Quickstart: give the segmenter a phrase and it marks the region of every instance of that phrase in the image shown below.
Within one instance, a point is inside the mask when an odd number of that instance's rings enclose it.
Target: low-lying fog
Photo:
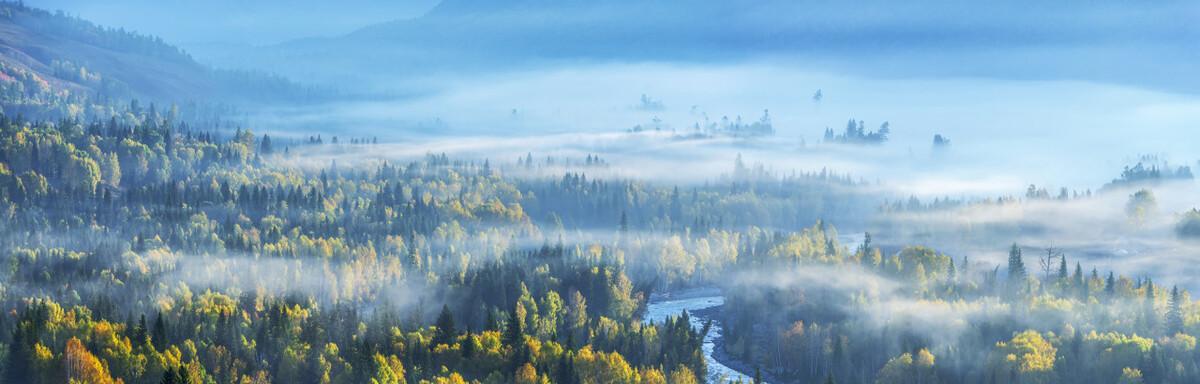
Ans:
[[[353,137],[379,137],[379,145],[299,147],[293,161],[315,167],[419,158],[429,153],[490,160],[494,164],[511,164],[530,153],[540,164],[547,156],[580,161],[590,154],[600,156],[609,166],[582,170],[592,177],[624,177],[668,184],[700,184],[730,174],[739,155],[748,166],[760,165],[779,175],[827,170],[863,181],[892,199],[948,197],[967,201],[1002,196],[1022,197],[1031,183],[1056,195],[1061,187],[1080,192],[1096,191],[1146,154],[1176,166],[1196,166],[1198,158],[1194,144],[1200,141],[1200,101],[1196,97],[1112,85],[1064,81],[1025,81],[970,78],[865,78],[810,71],[779,63],[759,63],[731,66],[648,64],[616,64],[460,78],[426,79],[408,89],[422,89],[412,96],[271,110],[253,118],[256,127],[276,136],[305,140],[308,132],[340,132],[343,142]],[[963,239],[951,232],[932,232],[925,228],[876,234],[877,241],[895,244],[924,244],[992,265],[1003,262],[1008,244],[1015,241],[1028,247],[1027,264],[1035,266],[1038,249],[1053,245],[1066,250],[1072,265],[1150,274],[1171,282],[1186,273],[1195,247],[1174,238],[1173,226],[1180,213],[1197,205],[1194,181],[1159,188],[1158,212],[1136,231],[1126,231],[1125,203],[1131,190],[1068,203],[1054,202],[1006,207],[957,209],[930,215],[903,218],[912,222],[935,222],[953,230],[995,222],[1021,229]],[[759,120],[767,109],[776,134],[769,137],[684,139],[695,127],[739,117],[747,124]],[[821,139],[827,127],[840,135],[851,118],[864,121],[867,131],[877,130],[885,120],[890,126],[890,140],[882,145],[825,144]],[[938,152],[931,144],[936,133],[951,140],[950,148]],[[569,170],[570,166],[546,167],[550,176]],[[1026,230],[1030,221],[1046,227],[1034,232]],[[844,228],[848,234],[868,228]],[[629,133],[637,125],[646,131]]]
[[[761,163],[779,172],[828,169],[870,181],[881,181],[907,194],[960,197],[1020,194],[1029,183],[1052,188],[1094,189],[1113,178],[1140,155],[1152,154],[1177,165],[1193,165],[1197,159],[1193,144],[1199,139],[1200,103],[1195,97],[1111,85],[1061,81],[1025,81],[970,78],[866,78],[807,71],[780,62],[726,66],[623,64],[499,74],[478,77],[427,79],[407,87],[422,91],[407,97],[272,110],[254,119],[261,130],[281,135],[307,131],[341,132],[344,137],[380,137],[380,141],[405,143],[377,154],[384,157],[419,156],[427,152],[465,153],[509,162],[530,151],[536,157],[569,150],[600,154],[619,168],[647,178],[712,177],[729,170],[738,152],[750,163]],[[637,126],[685,135],[697,124],[718,123],[725,117],[750,123],[760,119],[766,109],[777,133],[773,138],[675,142],[615,135]],[[882,146],[819,146],[826,126],[841,134],[850,118],[864,121],[867,130],[875,130],[885,121],[890,123],[891,139]],[[953,144],[947,152],[935,155],[931,145],[935,133],[945,135]]]

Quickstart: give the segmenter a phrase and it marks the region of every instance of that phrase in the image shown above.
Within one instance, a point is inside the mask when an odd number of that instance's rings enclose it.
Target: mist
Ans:
[[[374,137],[402,143],[394,153],[430,151],[487,157],[485,146],[512,148],[489,157],[509,160],[527,151],[542,157],[568,148],[616,156],[637,156],[640,164],[653,164],[653,157],[730,164],[737,153],[777,171],[828,169],[866,180],[885,182],[900,192],[920,196],[980,197],[1019,193],[1029,184],[1080,189],[1098,188],[1143,154],[1155,154],[1181,165],[1193,165],[1198,158],[1187,143],[1198,136],[1195,123],[1200,115],[1200,101],[1190,96],[1111,85],[1065,81],[1012,81],[972,78],[926,79],[886,79],[843,76],[788,68],[778,64],[760,63],[717,67],[658,64],[604,66],[466,79],[449,79],[445,90],[395,100],[352,103],[268,112],[259,119],[261,129],[270,132],[297,125],[332,129],[344,137]],[[694,126],[718,122],[722,117],[755,121],[767,110],[777,135],[761,140],[654,141],[643,137],[625,137],[619,133],[641,126],[665,136],[690,134]],[[870,129],[888,121],[894,133],[884,146],[843,147],[820,144],[825,127],[840,132],[848,119],[863,120]],[[952,144],[948,150],[934,151],[931,140],[936,133],[948,137]],[[640,94],[662,102],[660,109],[648,110],[638,107]],[[816,90],[823,92],[821,102],[811,99]],[[1063,103],[1069,103],[1072,113],[1063,113]]]
[[[1200,95],[1196,73],[1199,7],[1191,2],[1111,3],[816,2],[493,0],[187,2],[42,0],[34,4],[0,1],[0,223],[0,382],[578,383],[803,382],[885,383],[1168,383],[1200,381],[1200,302],[1192,301],[1200,242],[1200,190],[1192,170],[1200,166]]]

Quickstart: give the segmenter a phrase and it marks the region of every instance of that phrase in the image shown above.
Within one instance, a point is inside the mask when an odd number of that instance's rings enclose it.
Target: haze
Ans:
[[[0,373],[1,383],[812,383],[1200,383],[1200,305],[1189,292],[1200,289],[1200,192],[1192,170],[1200,166],[1200,2],[1124,2],[797,1],[575,0],[248,1],[40,0],[0,3],[0,213]]]

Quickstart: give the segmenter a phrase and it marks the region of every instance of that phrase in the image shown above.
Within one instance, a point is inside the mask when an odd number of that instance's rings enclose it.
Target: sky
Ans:
[[[260,45],[275,44],[294,39],[345,34],[369,24],[419,16],[436,4],[436,0],[199,0],[25,0],[26,4],[44,9],[60,10],[106,26],[121,27],[161,37],[165,40],[189,50],[203,50],[212,45],[222,44],[241,45]]]

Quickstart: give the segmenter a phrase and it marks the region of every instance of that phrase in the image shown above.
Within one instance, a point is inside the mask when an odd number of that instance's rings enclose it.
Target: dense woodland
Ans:
[[[739,162],[726,183],[683,189],[626,180],[596,180],[575,172],[556,177],[506,178],[502,169],[536,167],[535,161],[506,166],[434,155],[406,164],[381,163],[368,168],[323,167],[314,171],[291,164],[314,146],[363,146],[366,140],[342,144],[295,143],[250,133],[195,130],[173,117],[130,107],[124,120],[32,122],[3,116],[0,158],[0,197],[5,208],[3,289],[4,375],[8,382],[112,381],[139,382],[367,382],[512,381],[591,382],[610,377],[625,382],[692,382],[706,376],[698,342],[704,330],[690,328],[686,319],[644,325],[639,319],[651,291],[709,283],[738,262],[738,254],[773,235],[749,225],[756,221],[784,228],[849,207],[853,182],[826,174],[794,175],[770,181]]]
[[[778,174],[735,158],[722,178],[686,185],[595,175],[613,166],[600,155],[572,158],[531,152],[518,159],[459,157],[435,153],[407,160],[329,161],[399,144],[363,138],[339,141],[333,132],[296,133],[297,137],[273,137],[236,125],[236,110],[214,104],[138,103],[130,83],[66,57],[41,67],[0,59],[0,383],[694,383],[711,381],[702,343],[716,321],[723,327],[716,358],[752,368],[755,381],[849,383],[1200,383],[1200,309],[1186,290],[1117,271],[1100,271],[1053,248],[1013,243],[1022,234],[1043,229],[1035,221],[943,228],[916,219],[923,215],[1014,205],[1094,200],[1093,192],[1030,186],[1024,197],[980,200],[897,198],[874,185],[827,171]],[[154,38],[4,2],[0,14],[4,22],[157,59],[193,64],[187,54]],[[1134,187],[1124,207],[1133,229],[1157,206],[1147,182],[1192,179],[1191,169],[1137,164],[1106,188]],[[708,313],[681,313],[660,322],[645,321],[651,296],[695,287],[720,288],[726,304]],[[840,234],[837,227],[871,230],[876,236],[921,241],[957,237],[1008,251],[1007,263],[988,263],[918,244],[875,243],[871,234]],[[666,139],[745,139],[775,134],[766,109],[757,121],[706,121]],[[826,129],[825,143],[877,145],[888,141],[889,122],[870,132],[862,121],[850,120],[842,134]],[[246,73],[204,71],[208,76],[272,92],[297,91],[283,79]],[[1176,236],[1200,238],[1200,210],[1179,215]],[[662,102],[642,96],[642,110],[662,110]],[[937,134],[934,147],[949,147],[949,140]]]
[[[314,175],[272,164],[278,155],[268,139],[243,132],[222,139],[218,133],[192,131],[170,121],[143,114],[137,124],[60,122],[33,123],[3,118],[3,197],[7,225],[3,228],[5,317],[0,326],[13,337],[6,344],[4,371],[7,382],[121,381],[132,382],[398,382],[482,380],[487,381],[587,381],[610,376],[650,382],[666,377],[695,379],[705,371],[698,350],[699,332],[678,321],[646,326],[635,320],[648,288],[633,286],[620,250],[608,242],[584,246],[532,242],[543,237],[521,208],[524,192],[482,164],[456,164],[438,156],[403,166],[382,165],[372,170],[325,169]],[[581,188],[573,182],[547,182],[545,190]]]
[[[771,249],[788,257],[730,285],[721,317],[726,321],[727,353],[755,363],[782,381],[810,382],[833,378],[845,382],[908,383],[956,382],[975,383],[1172,383],[1195,382],[1200,376],[1194,338],[1200,328],[1196,305],[1185,290],[1155,284],[1151,278],[1132,278],[1085,268],[1053,250],[1028,249],[1012,244],[1006,266],[975,265],[968,257],[955,258],[924,247],[907,247],[887,256],[867,238],[853,253],[829,254],[831,240],[818,227],[794,236],[790,245]],[[822,281],[819,276],[838,276],[851,282]],[[1051,267],[1038,268],[1044,258]]]
[[[699,342],[706,330],[690,328],[685,318],[645,325],[640,319],[651,293],[699,285],[722,285],[729,300],[717,318],[725,323],[724,351],[777,380],[863,382],[1187,382],[1200,378],[1194,337],[1199,319],[1187,292],[1154,284],[1150,278],[1131,278],[1062,263],[1049,275],[1027,269],[1016,244],[1008,268],[979,265],[920,246],[886,251],[866,239],[851,250],[832,227],[818,218],[850,214],[866,200],[852,180],[821,173],[773,177],[738,162],[724,181],[684,188],[627,180],[600,180],[575,171],[558,176],[505,177],[542,165],[532,157],[505,164],[433,154],[406,164],[380,162],[368,167],[298,167],[307,150],[377,145],[365,139],[340,144],[276,139],[246,131],[203,131],[153,111],[129,109],[124,120],[42,122],[0,118],[0,194],[5,222],[0,239],[3,250],[3,377],[9,382],[515,382],[694,382],[706,377]],[[906,312],[886,320],[864,315],[894,305],[953,313],[944,325]],[[807,272],[815,267],[839,273],[832,281]],[[589,155],[583,166],[603,164]]]

